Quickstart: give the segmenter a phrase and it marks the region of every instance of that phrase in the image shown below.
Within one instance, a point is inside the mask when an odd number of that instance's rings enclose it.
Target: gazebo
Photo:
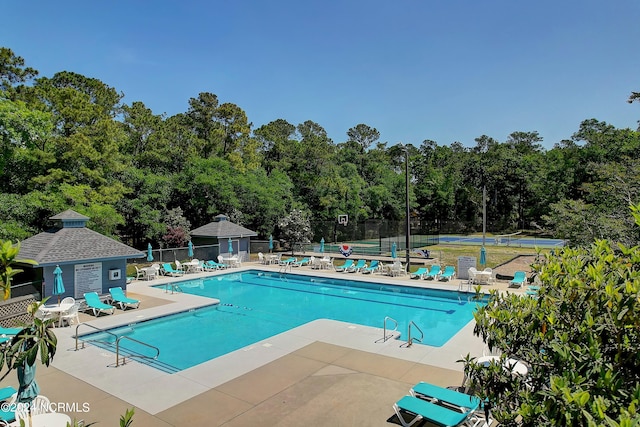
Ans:
[[[231,240],[232,249],[234,254],[238,254],[242,260],[248,259],[250,252],[250,238],[259,234],[240,225],[230,222],[226,215],[220,214],[215,217],[213,222],[204,225],[195,229],[190,232],[193,244],[198,246],[211,245],[219,245],[219,253],[222,254],[228,253],[229,240]]]

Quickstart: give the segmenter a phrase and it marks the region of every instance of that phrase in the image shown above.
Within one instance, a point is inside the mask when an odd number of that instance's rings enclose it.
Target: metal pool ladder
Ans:
[[[424,338],[424,334],[422,330],[412,321],[410,321],[408,327],[408,339],[405,347],[409,347],[413,344],[413,340],[421,343]],[[411,333],[412,325],[420,334],[420,338],[416,338],[412,337]]]
[[[377,342],[386,342],[389,338],[393,337],[394,334],[390,333],[392,334],[387,335],[387,322],[389,321],[393,322],[394,326],[394,329],[390,332],[394,332],[397,331],[398,326],[398,322],[394,319],[388,316],[387,315],[384,319],[383,324],[383,336],[381,339],[374,341]]]

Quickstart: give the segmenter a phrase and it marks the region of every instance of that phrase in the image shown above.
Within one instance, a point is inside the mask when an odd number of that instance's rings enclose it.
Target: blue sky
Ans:
[[[141,101],[156,114],[171,115],[187,111],[189,99],[204,91],[216,94],[221,102],[233,102],[243,109],[255,128],[281,117],[294,125],[310,119],[324,127],[334,142],[344,142],[348,129],[362,122],[381,131],[381,142],[419,144],[427,138],[445,146],[457,141],[472,148],[475,138],[485,134],[503,143],[512,131],[539,131],[546,149],[577,131],[582,120],[594,118],[620,128],[638,128],[640,105],[626,103],[631,91],[640,91],[640,2],[636,0],[565,0],[561,1],[465,0],[349,0],[121,1],[105,2],[60,0],[56,1],[6,2],[2,7],[1,46],[9,47],[46,78],[60,71],[70,71],[99,79],[124,94],[125,104]]]

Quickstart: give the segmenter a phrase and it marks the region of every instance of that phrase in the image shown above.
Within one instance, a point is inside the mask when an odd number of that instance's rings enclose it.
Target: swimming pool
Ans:
[[[250,270],[239,273],[232,273],[178,283],[183,292],[218,299],[220,304],[141,322],[109,330],[109,334],[102,333],[85,335],[82,339],[99,340],[106,346],[112,345],[116,337],[124,335],[160,348],[159,364],[166,365],[168,371],[182,370],[241,348],[314,320],[324,318],[382,328],[385,316],[389,316],[398,322],[398,330],[405,336],[409,322],[413,321],[424,333],[423,345],[441,346],[473,318],[473,313],[479,303],[470,294],[359,281]],[[131,352],[149,355],[149,349],[142,348],[129,340],[123,340],[120,346]]]

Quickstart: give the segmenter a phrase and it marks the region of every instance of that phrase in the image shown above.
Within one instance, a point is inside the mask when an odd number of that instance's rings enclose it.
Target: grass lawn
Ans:
[[[479,259],[480,253],[480,247],[469,245],[447,245],[441,244],[439,245],[430,246],[426,249],[430,250],[431,257],[440,258],[440,265],[457,265],[458,256],[472,256]],[[520,255],[536,255],[536,248],[504,246],[486,246],[486,252],[487,262],[486,266],[494,268],[507,262],[515,258]],[[404,252],[398,254],[399,259],[404,259]],[[548,251],[551,249],[543,249],[543,253]]]

